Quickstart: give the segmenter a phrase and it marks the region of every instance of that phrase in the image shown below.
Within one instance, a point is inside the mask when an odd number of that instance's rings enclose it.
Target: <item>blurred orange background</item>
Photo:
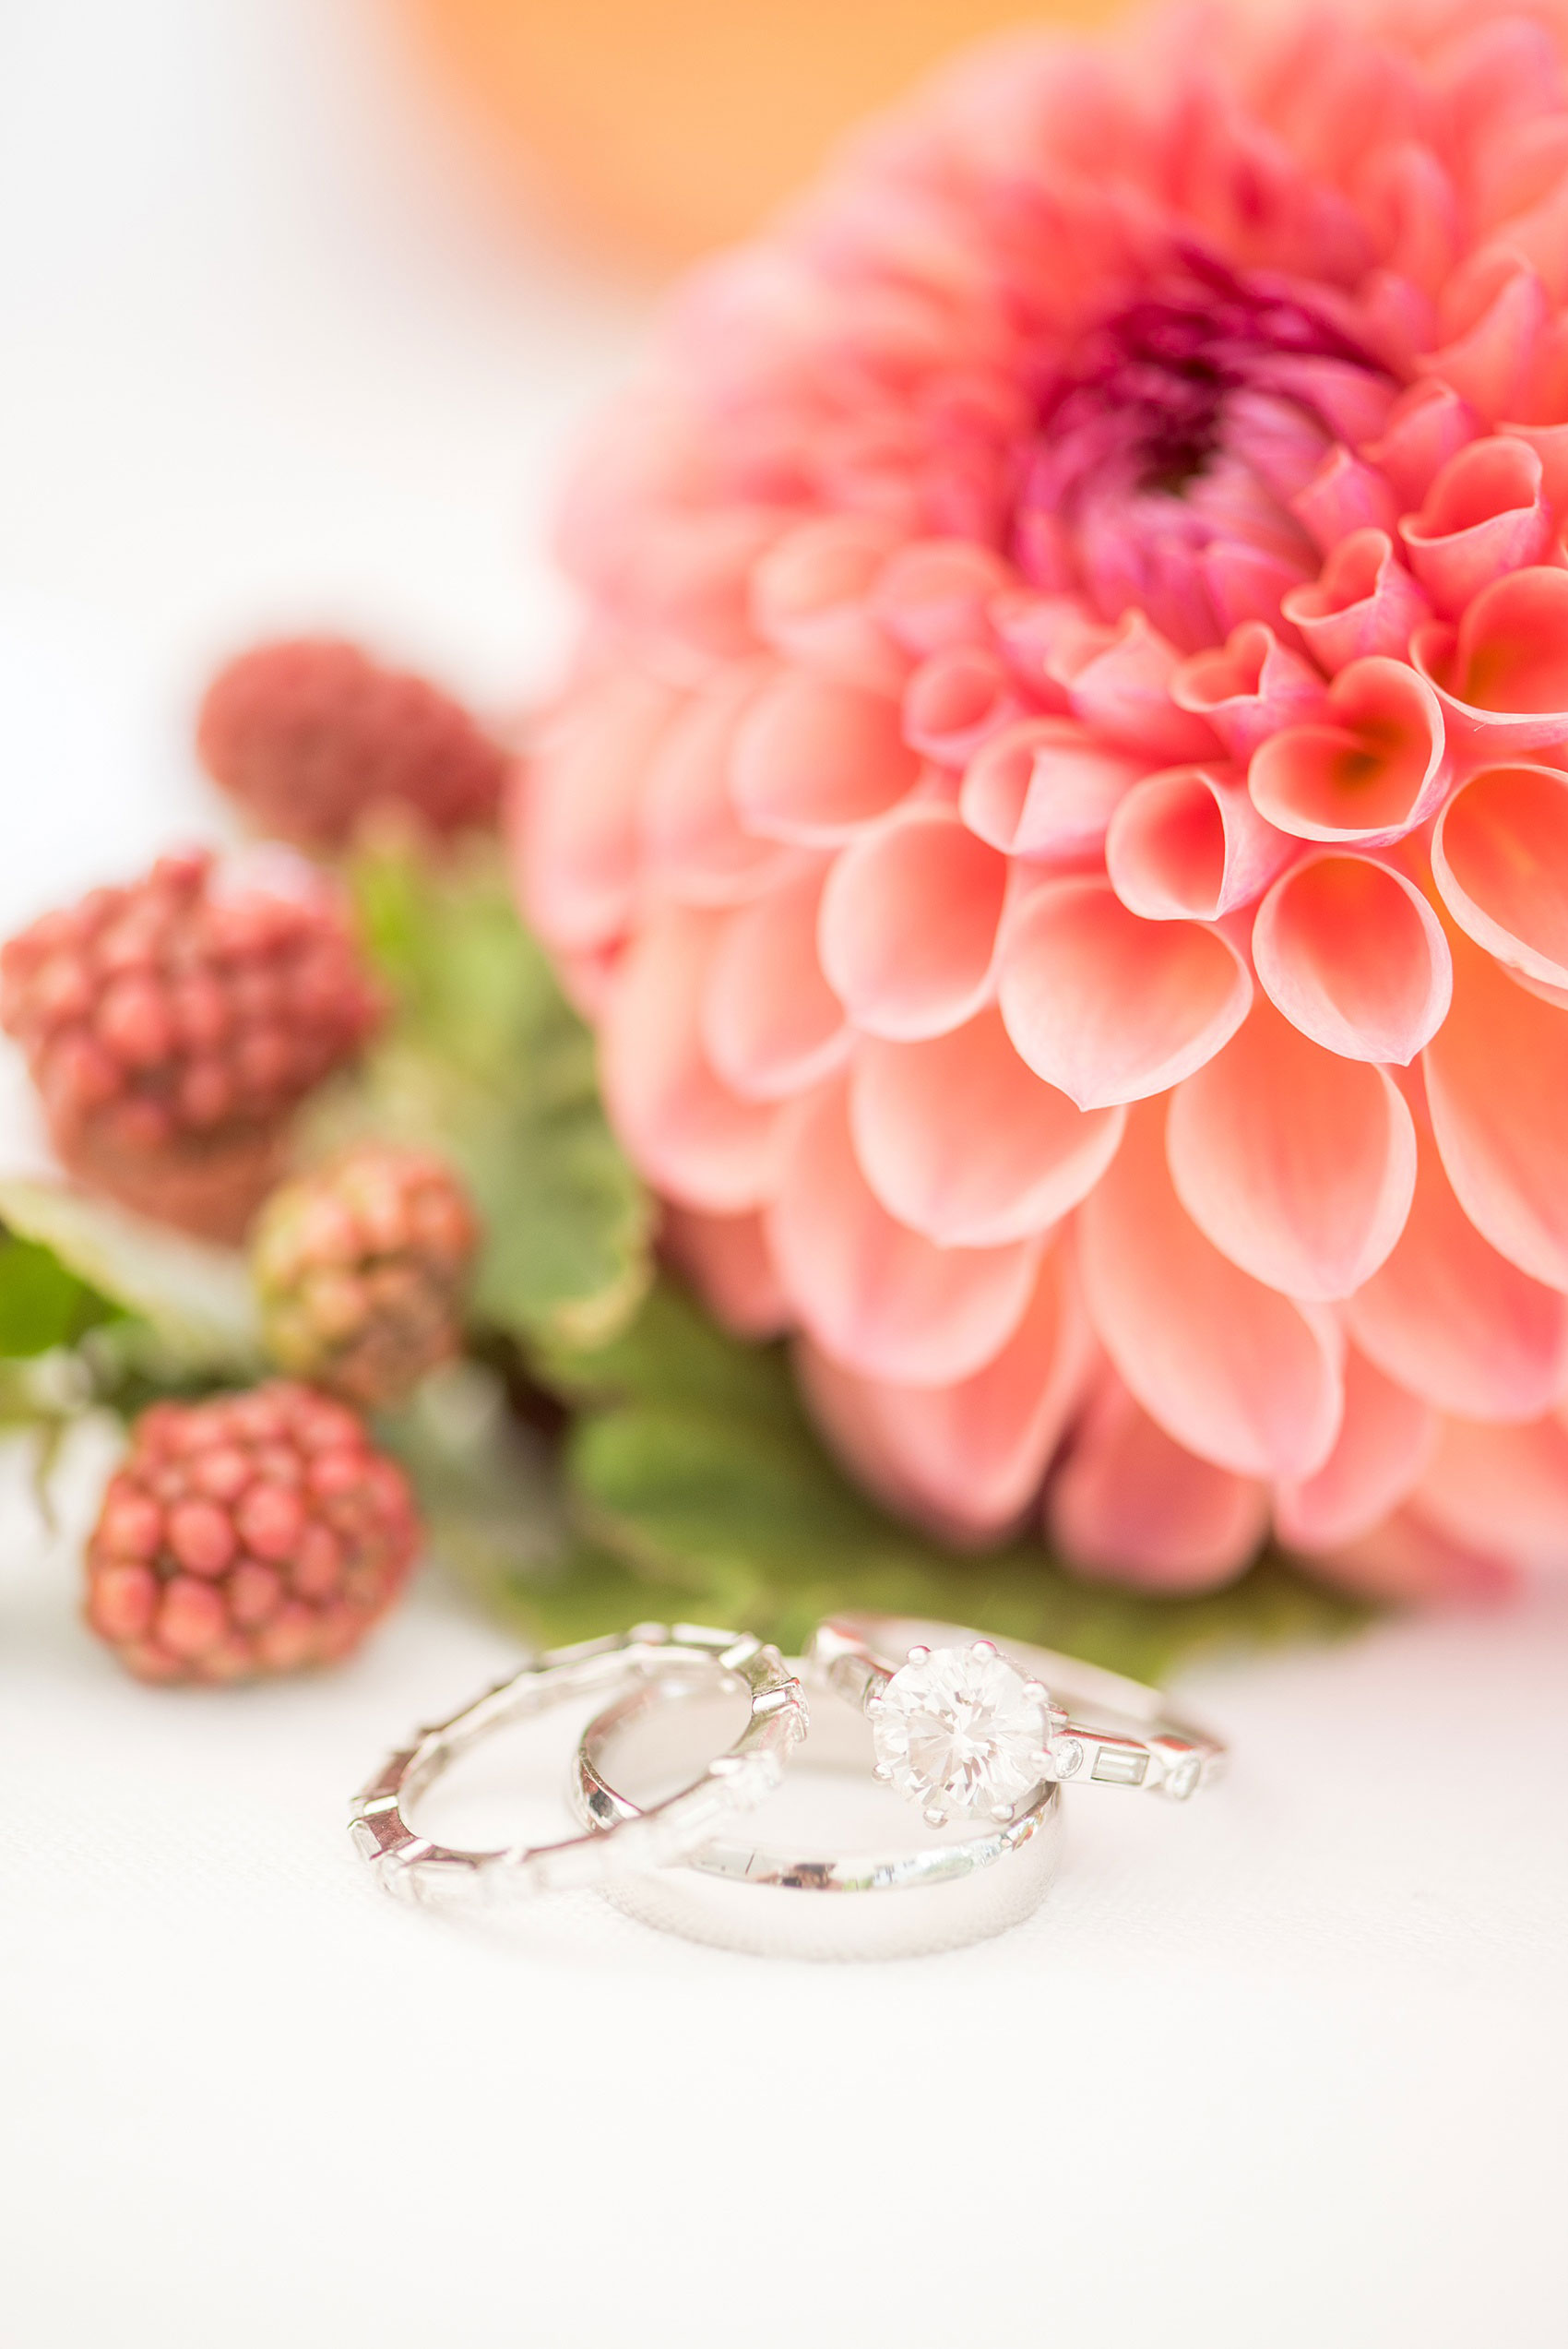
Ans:
[[[418,37],[448,82],[486,118],[535,200],[628,258],[658,268],[741,234],[809,174],[837,137],[860,115],[887,101],[945,54],[986,34],[1024,24],[1083,25],[1118,13],[1111,0],[401,0]]]

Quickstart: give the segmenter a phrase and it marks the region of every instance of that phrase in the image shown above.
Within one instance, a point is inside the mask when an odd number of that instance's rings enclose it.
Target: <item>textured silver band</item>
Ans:
[[[1050,1762],[1057,1780],[1134,1787],[1182,1801],[1221,1775],[1227,1750],[1213,1735],[1168,1716],[1160,1691],[1044,1647],[994,1638],[999,1651],[1024,1674],[1044,1684],[1055,1709]],[[862,1711],[880,1695],[912,1649],[954,1649],[995,1637],[948,1623],[868,1614],[848,1614],[820,1623],[807,1646],[802,1670],[813,1688],[831,1690]]]
[[[808,1715],[799,1678],[774,1649],[749,1636],[701,1627],[651,1624],[543,1654],[444,1723],[420,1731],[410,1745],[394,1753],[352,1803],[350,1826],[356,1845],[388,1890],[421,1902],[476,1905],[545,1890],[598,1884],[623,1872],[658,1867],[708,1840],[732,1812],[758,1803],[777,1785],[790,1750],[805,1737]],[[410,1826],[404,1812],[461,1750],[511,1723],[575,1699],[589,1700],[631,1683],[651,1684],[671,1674],[705,1676],[707,1686],[748,1692],[746,1724],[724,1753],[694,1759],[691,1782],[647,1811],[601,1830],[547,1845],[467,1852],[437,1845]]]
[[[990,1825],[956,1840],[932,1835],[916,1847],[808,1857],[726,1837],[706,1843],[680,1865],[615,1880],[606,1897],[637,1919],[688,1938],[749,1953],[825,1960],[874,1959],[949,1950],[996,1934],[1031,1914],[1045,1894],[1060,1856],[1063,1817],[1055,1784],[1046,1782],[1005,1825]],[[713,1736],[711,1687],[686,1677],[663,1680],[623,1694],[589,1724],[577,1751],[576,1806],[600,1831],[624,1833],[644,1814],[622,1788],[657,1783],[661,1774],[684,1768]],[[864,1778],[872,1760],[869,1725],[857,1709],[826,1692],[813,1701],[810,1733],[791,1765]]]

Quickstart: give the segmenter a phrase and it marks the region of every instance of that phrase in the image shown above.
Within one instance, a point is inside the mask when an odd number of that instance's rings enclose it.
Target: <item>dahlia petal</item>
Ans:
[[[1075,1434],[1066,1461],[1051,1484],[1046,1519],[1051,1537],[1078,1570],[1125,1579],[1142,1587],[1175,1592],[1203,1590],[1229,1580],[1253,1559],[1267,1531],[1268,1496],[1265,1485],[1217,1465],[1181,1445],[1145,1411],[1114,1376],[1106,1378]]]
[[[666,1207],[660,1227],[661,1252],[690,1281],[719,1323],[736,1334],[757,1340],[776,1337],[788,1327],[790,1312],[771,1260],[762,1217],[754,1212],[733,1216],[713,1216],[676,1206]]]
[[[1361,340],[1399,381],[1408,379],[1420,356],[1431,349],[1439,338],[1435,302],[1407,277],[1384,268],[1373,268],[1358,290],[1357,311]]]
[[[1402,512],[1419,507],[1443,468],[1459,449],[1480,436],[1485,428],[1473,408],[1449,384],[1428,378],[1410,387],[1397,400],[1379,438],[1362,445],[1360,454],[1388,480]]]
[[[1412,568],[1440,614],[1451,617],[1462,613],[1482,588],[1504,573],[1540,562],[1551,543],[1553,520],[1542,489],[1542,463],[1538,452],[1518,437],[1498,435],[1470,443],[1451,459],[1435,480],[1419,513],[1400,520],[1399,531]]]
[[[909,680],[904,695],[903,729],[906,740],[921,755],[944,767],[961,770],[987,742],[1003,734],[1026,714],[1027,705],[997,653],[985,647],[956,647],[927,659]]]
[[[966,539],[937,539],[910,543],[892,554],[880,572],[871,595],[871,611],[891,638],[915,661],[961,646],[983,646],[991,642],[986,613],[993,598],[1016,587],[1016,578],[1008,565],[988,548]]]
[[[638,867],[637,805],[648,760],[683,698],[664,682],[628,669],[594,680],[547,723],[525,772],[517,805],[514,846],[518,882],[529,920],[552,947],[587,951],[607,943],[624,929],[632,909]]]
[[[1071,674],[1075,665],[1075,648],[1087,659],[1090,650],[1103,648],[1111,632],[1091,618],[1076,595],[1048,595],[1014,591],[996,596],[988,609],[992,634],[1013,671],[1039,705],[1065,714],[1069,709],[1068,695],[1058,673]]]
[[[873,516],[836,515],[802,524],[775,543],[750,577],[752,626],[764,640],[790,660],[851,684],[884,692],[897,692],[909,665],[906,655],[872,614],[867,599],[897,539],[891,527]]]
[[[977,836],[1005,854],[1026,858],[1059,857],[1097,846],[1125,792],[1146,769],[1146,758],[1114,748],[1073,718],[1041,717],[1025,720],[986,743],[966,770],[958,802],[963,820]]]
[[[1568,423],[1534,424],[1510,423],[1500,424],[1500,433],[1527,444],[1541,463],[1541,491],[1551,508],[1561,516],[1568,507]]]
[[[1264,739],[1289,725],[1307,720],[1322,709],[1326,697],[1323,680],[1315,670],[1279,642],[1273,629],[1254,620],[1234,630],[1224,647],[1195,653],[1183,662],[1172,678],[1171,696],[1178,707],[1206,721],[1232,757],[1244,762]]]
[[[1432,96],[1441,109],[1436,125],[1444,150],[1466,156],[1483,135],[1521,137],[1536,118],[1562,103],[1563,74],[1548,27],[1523,15],[1508,13],[1468,21],[1461,15],[1456,20],[1459,27],[1424,64]]]
[[[1343,1365],[1345,1393],[1344,1417],[1335,1448],[1313,1477],[1277,1486],[1273,1505],[1278,1538],[1289,1547],[1308,1553],[1341,1547],[1368,1534],[1407,1496],[1429,1462],[1437,1433],[1433,1412],[1351,1348]]]
[[[1550,312],[1546,292],[1535,272],[1521,263],[1508,273],[1473,327],[1420,362],[1422,369],[1452,388],[1485,418],[1523,413],[1533,364]]]
[[[1283,506],[1307,484],[1319,467],[1329,443],[1324,429],[1296,402],[1274,394],[1243,388],[1233,393],[1227,401],[1227,442],[1231,450]]]
[[[1251,623],[1268,626],[1290,639],[1294,632],[1282,613],[1285,597],[1311,578],[1313,566],[1306,556],[1285,555],[1273,549],[1233,540],[1218,540],[1205,547],[1198,563],[1217,626],[1229,632]],[[1194,640],[1201,643],[1210,632],[1206,625]]]
[[[1525,1570],[1562,1574],[1568,1566],[1568,1431],[1556,1417],[1547,1416],[1529,1424],[1510,1426],[1486,1425],[1454,1418],[1443,1421],[1432,1458],[1411,1498],[1416,1510],[1451,1541],[1468,1549],[1504,1556]]]
[[[944,1387],[919,1389],[857,1377],[808,1342],[797,1351],[797,1367],[811,1408],[857,1476],[897,1511],[917,1517],[957,1542],[992,1541],[1017,1521],[1039,1488],[1070,1413],[1075,1407],[1093,1352],[1087,1321],[1058,1250],[1047,1255],[1032,1297],[1014,1333],[992,1361],[968,1378]]]
[[[628,947],[609,984],[601,1031],[601,1074],[607,1110],[625,1146],[650,1180],[683,1204],[720,1214],[739,1211],[759,1204],[770,1191],[775,1163],[776,1113],[739,1099],[720,1083],[701,1048],[699,1011],[722,920],[673,907],[652,918]]]
[[[1417,628],[1410,646],[1413,664],[1433,686],[1443,701],[1451,738],[1475,746],[1482,756],[1499,757],[1568,740],[1568,569],[1528,567],[1495,580],[1478,594],[1456,628],[1440,620]]]
[[[1568,778],[1556,769],[1526,764],[1488,769],[1471,777],[1444,809],[1432,836],[1432,875],[1453,918],[1470,937],[1508,968],[1553,988],[1568,988]]]
[[[1033,1290],[1041,1245],[1035,1239],[991,1248],[940,1247],[891,1218],[866,1184],[854,1151],[842,1081],[788,1108],[781,1176],[766,1223],[771,1253],[800,1323],[824,1352],[849,1370],[911,1386],[938,1387],[970,1377],[995,1357],[1019,1325]]]
[[[1450,1014],[1426,1048],[1423,1068],[1433,1130],[1446,1174],[1466,1213],[1494,1248],[1526,1273],[1558,1290],[1568,1290],[1568,1015],[1516,986],[1482,949],[1459,934],[1453,938],[1454,992]]]
[[[907,797],[919,778],[919,758],[902,738],[897,700],[835,679],[789,668],[765,686],[741,719],[731,762],[731,792],[742,827],[765,838],[812,846],[832,845],[850,838]]]
[[[1531,207],[1558,184],[1568,165],[1568,118],[1553,113],[1523,126],[1508,125],[1505,135],[1484,139],[1475,158],[1473,211],[1478,229],[1490,231]]]
[[[1170,689],[1181,662],[1177,651],[1135,608],[1125,614],[1107,643],[1092,648],[1072,644],[1057,654],[1051,669],[1066,691],[1074,715],[1115,743],[1151,754],[1164,763],[1214,755],[1217,737],[1203,720],[1175,706]]]
[[[972,1016],[989,994],[1007,880],[1007,861],[964,826],[953,811],[935,803],[914,805],[868,834],[837,859],[824,892],[818,936],[822,968],[855,1026],[868,1033],[907,1040],[940,1034]]]
[[[1441,1026],[1448,1010],[1452,982],[1448,949],[1438,920],[1418,890],[1403,876],[1372,858],[1324,852],[1305,858],[1277,882],[1259,908],[1252,938],[1257,981],[1287,1019],[1328,1051],[1353,1059],[1407,1066]]]
[[[755,654],[757,648],[750,619],[750,584],[754,568],[778,533],[778,515],[745,507],[720,507],[707,511],[672,511],[648,520],[636,543],[623,583],[628,604],[658,645],[661,667],[682,673],[683,682],[700,683],[713,665]]]
[[[1121,1376],[1144,1408],[1179,1444],[1238,1475],[1301,1480],[1325,1461],[1338,1434],[1342,1403],[1337,1332],[1326,1315],[1256,1282],[1217,1250],[1179,1204],[1167,1167],[1161,1107],[1134,1111],[1117,1157],[1077,1214],[1079,1261],[1091,1322]]]
[[[803,1090],[832,1072],[848,1057],[850,1037],[840,1003],[823,974],[815,946],[826,865],[821,864],[794,876],[731,917],[717,945],[704,986],[700,1016],[703,1047],[717,1075],[735,1092],[749,1100],[770,1101]]]
[[[1152,922],[1184,918],[1209,921],[1255,900],[1295,853],[1294,844],[1263,818],[1242,781],[1206,768],[1175,769],[1138,781],[1120,803],[1106,834],[1106,866],[1118,898],[1132,912]]]
[[[736,731],[766,673],[748,665],[732,670],[687,698],[647,757],[640,806],[640,830],[648,879],[658,891],[695,905],[724,905],[743,900],[786,869],[791,853],[772,841],[754,839],[741,829],[731,802],[729,779]]]
[[[1388,533],[1378,529],[1355,531],[1331,554],[1318,580],[1292,589],[1282,601],[1282,615],[1299,631],[1314,659],[1333,675],[1357,660],[1376,655],[1405,657],[1413,631],[1432,615],[1425,595],[1398,559]]]
[[[857,1154],[867,1181],[889,1213],[943,1246],[997,1246],[1047,1229],[1087,1196],[1115,1152],[1125,1118],[1120,1108],[1084,1112],[1025,1067],[994,1009],[942,1037],[913,1043],[864,1039],[857,1049],[850,1079],[849,1115]]]
[[[1023,906],[1004,947],[998,981],[1001,1013],[1019,1055],[1037,1074],[1087,1110],[1133,1101],[1162,1091],[1205,1064],[1234,1033],[1245,1015],[1253,992],[1244,965],[1221,933],[1193,922],[1144,922],[1122,905],[1106,881],[1080,876],[1047,882]]]
[[[1517,1580],[1517,1569],[1489,1543],[1473,1546],[1460,1543],[1424,1520],[1413,1506],[1403,1506],[1360,1538],[1341,1547],[1316,1552],[1313,1558],[1313,1571],[1367,1597],[1396,1604],[1413,1601],[1459,1603],[1493,1600],[1510,1594]]]
[[[623,948],[623,941],[618,939],[607,947],[578,952],[556,949],[553,960],[556,975],[568,1002],[591,1024],[597,1024],[602,1016],[612,979]]]
[[[1568,176],[1562,176],[1535,202],[1499,223],[1492,236],[1479,248],[1475,259],[1495,256],[1503,265],[1522,261],[1536,272],[1552,303],[1560,303],[1568,292]]]
[[[1320,841],[1391,842],[1427,821],[1441,804],[1447,783],[1443,713],[1433,688],[1402,663],[1385,656],[1371,656],[1341,669],[1329,690],[1326,722],[1283,730],[1259,746],[1249,767],[1248,786],[1255,807],[1278,831]]]
[[[1461,205],[1453,176],[1429,146],[1408,138],[1374,151],[1359,193],[1377,221],[1387,267],[1435,296],[1451,271],[1460,246]]]
[[[1282,355],[1273,369],[1273,382],[1303,402],[1312,413],[1324,419],[1342,444],[1359,444],[1384,428],[1393,411],[1396,395],[1388,381],[1376,370],[1370,370],[1363,363],[1323,354],[1306,354],[1295,357]]]
[[[1365,528],[1393,529],[1399,510],[1395,494],[1383,473],[1340,444],[1329,448],[1313,478],[1290,501],[1290,508],[1322,554],[1328,554],[1348,534]]]
[[[1176,1090],[1170,1104],[1167,1148],[1172,1182],[1184,1209],[1217,1248],[1255,1279],[1291,1296],[1320,1302],[1349,1296],[1385,1259],[1404,1227],[1415,1185],[1416,1144],[1410,1112],[1384,1071],[1321,1050],[1259,996],[1243,1026],[1222,1053]]]
[[[1356,1345],[1394,1380],[1443,1411],[1479,1420],[1515,1421],[1537,1416],[1568,1389],[1568,1298],[1533,1279],[1495,1251],[1459,1207],[1431,1139],[1419,1135],[1416,1190],[1404,1230],[1388,1259],[1344,1305],[1344,1321]]]

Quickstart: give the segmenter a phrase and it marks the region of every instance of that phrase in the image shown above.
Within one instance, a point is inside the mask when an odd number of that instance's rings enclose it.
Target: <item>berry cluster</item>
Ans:
[[[159,1404],[141,1414],[128,1456],[110,1485],[88,1554],[87,1620],[132,1672],[152,1681],[223,1682],[339,1660],[351,1651],[398,1594],[414,1554],[419,1528],[403,1471],[374,1449],[353,1413],[302,1386],[280,1379],[245,1394],[190,1405]]]
[[[279,1188],[264,1210],[253,1237],[252,1262],[269,1350],[282,1367],[365,1408],[399,1402],[429,1368],[456,1351],[459,1341],[458,1296],[479,1237],[472,1210],[444,1162],[427,1153],[369,1144]]]
[[[210,775],[260,830],[313,850],[331,850],[345,844],[368,811],[396,805],[439,835],[493,823],[506,768],[505,754],[455,700],[418,675],[386,668],[350,642],[305,638],[262,645],[239,657],[220,673],[208,690],[198,721],[197,749]]]
[[[133,886],[95,889],[72,908],[45,915],[0,950],[0,1023],[24,1048],[59,1156],[72,1173],[141,1211],[213,1237],[238,1238],[276,1175],[285,1123],[303,1096],[361,1048],[381,1008],[337,897],[309,868],[222,881],[205,853],[166,857]]]

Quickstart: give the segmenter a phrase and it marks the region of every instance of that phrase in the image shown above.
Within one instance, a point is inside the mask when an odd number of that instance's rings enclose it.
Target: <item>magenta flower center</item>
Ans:
[[[1085,590],[1108,620],[1139,603],[1179,642],[1190,646],[1224,638],[1205,578],[1203,556],[1218,539],[1242,543],[1306,577],[1313,566],[1310,543],[1289,505],[1342,429],[1331,404],[1348,369],[1389,380],[1376,359],[1298,288],[1281,280],[1233,273],[1203,255],[1191,255],[1166,280],[1120,304],[1042,370],[1034,428],[1022,456],[1013,550],[1022,570],[1044,589]]]

